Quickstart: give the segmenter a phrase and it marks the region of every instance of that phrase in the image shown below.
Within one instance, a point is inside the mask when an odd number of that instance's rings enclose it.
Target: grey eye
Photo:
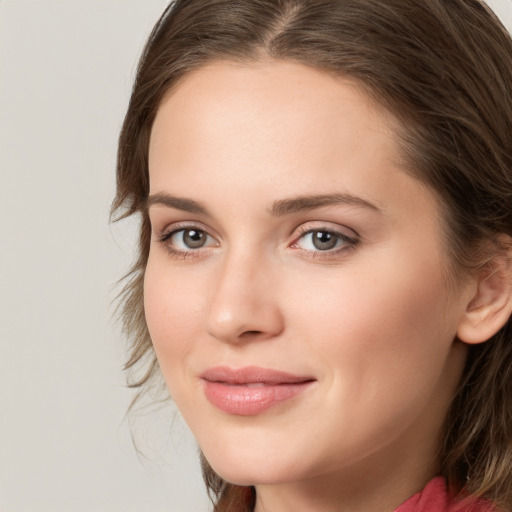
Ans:
[[[181,231],[183,244],[187,247],[191,249],[195,249],[203,247],[206,243],[207,237],[206,232],[194,229],[186,229]]]
[[[329,229],[320,228],[318,229],[312,229],[302,234],[295,243],[294,245],[299,248],[314,253],[332,253],[355,246],[357,240],[346,235],[340,232]]]
[[[318,250],[323,251],[332,249],[336,247],[339,242],[340,237],[332,233],[326,231],[322,231],[314,231],[311,233],[313,246]]]
[[[172,254],[180,254],[186,257],[194,253],[200,254],[202,249],[206,249],[212,247],[218,247],[217,240],[206,231],[202,229],[191,226],[190,227],[178,228],[176,230],[166,233],[161,237],[160,241],[168,250]]]

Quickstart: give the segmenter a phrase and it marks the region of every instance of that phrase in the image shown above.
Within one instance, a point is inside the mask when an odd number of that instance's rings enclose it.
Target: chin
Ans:
[[[291,471],[282,471],[281,468],[272,467],[267,464],[263,467],[255,463],[241,461],[236,463],[231,463],[225,459],[218,464],[210,464],[216,473],[224,480],[235,485],[246,486],[267,485],[283,483],[294,479],[292,475]]]
[[[274,467],[272,463],[262,461],[260,457],[249,457],[245,454],[232,455],[220,449],[221,453],[210,454],[207,450],[203,452],[206,459],[214,471],[224,480],[230,483],[243,486],[256,485],[266,483],[276,483],[279,479]]]
[[[304,459],[297,455],[301,451],[295,451],[293,458],[288,455],[285,450],[280,450],[273,447],[269,450],[256,445],[251,447],[232,444],[232,450],[227,450],[220,446],[209,450],[207,446],[203,453],[206,459],[214,471],[224,480],[233,484],[244,486],[257,485],[269,485],[297,481],[313,476],[314,470],[314,464],[308,465]]]

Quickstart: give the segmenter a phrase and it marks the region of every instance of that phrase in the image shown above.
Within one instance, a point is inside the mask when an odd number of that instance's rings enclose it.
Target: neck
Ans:
[[[360,463],[357,468],[352,467],[344,473],[321,475],[304,481],[271,485],[256,486],[257,498],[255,512],[309,512],[313,510],[317,512],[392,512],[411,496],[420,491],[439,471],[434,463],[427,468],[409,459],[409,463],[398,466],[391,461],[387,464],[379,466],[375,464],[375,460]]]

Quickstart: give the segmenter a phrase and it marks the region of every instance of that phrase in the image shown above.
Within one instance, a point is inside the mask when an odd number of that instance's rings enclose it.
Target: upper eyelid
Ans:
[[[341,225],[336,223],[325,221],[312,221],[310,222],[305,222],[295,228],[293,232],[299,231],[298,236],[300,236],[311,232],[318,231],[325,231],[343,236],[349,238],[355,238],[360,239],[361,237],[358,232],[354,229],[347,226]]]
[[[330,229],[325,229],[317,228],[319,229],[311,228],[313,229],[308,229],[301,233],[296,236],[292,242],[292,245],[296,244],[301,239],[305,238],[305,236],[317,232],[322,232],[329,233],[343,240],[347,243],[351,243],[355,244],[360,242],[360,237],[348,235],[339,231]]]
[[[218,235],[216,234],[209,228],[202,223],[197,221],[180,221],[165,225],[164,229],[156,230],[158,237],[163,237],[171,234],[177,232],[188,229],[197,229],[206,233],[210,236],[217,239]]]

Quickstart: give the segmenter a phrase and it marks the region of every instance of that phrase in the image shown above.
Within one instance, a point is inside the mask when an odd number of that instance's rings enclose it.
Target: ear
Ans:
[[[512,315],[512,264],[510,251],[500,250],[493,258],[485,268],[481,269],[476,277],[476,291],[469,302],[458,327],[457,335],[460,340],[469,344],[477,344],[487,341],[503,327]]]

